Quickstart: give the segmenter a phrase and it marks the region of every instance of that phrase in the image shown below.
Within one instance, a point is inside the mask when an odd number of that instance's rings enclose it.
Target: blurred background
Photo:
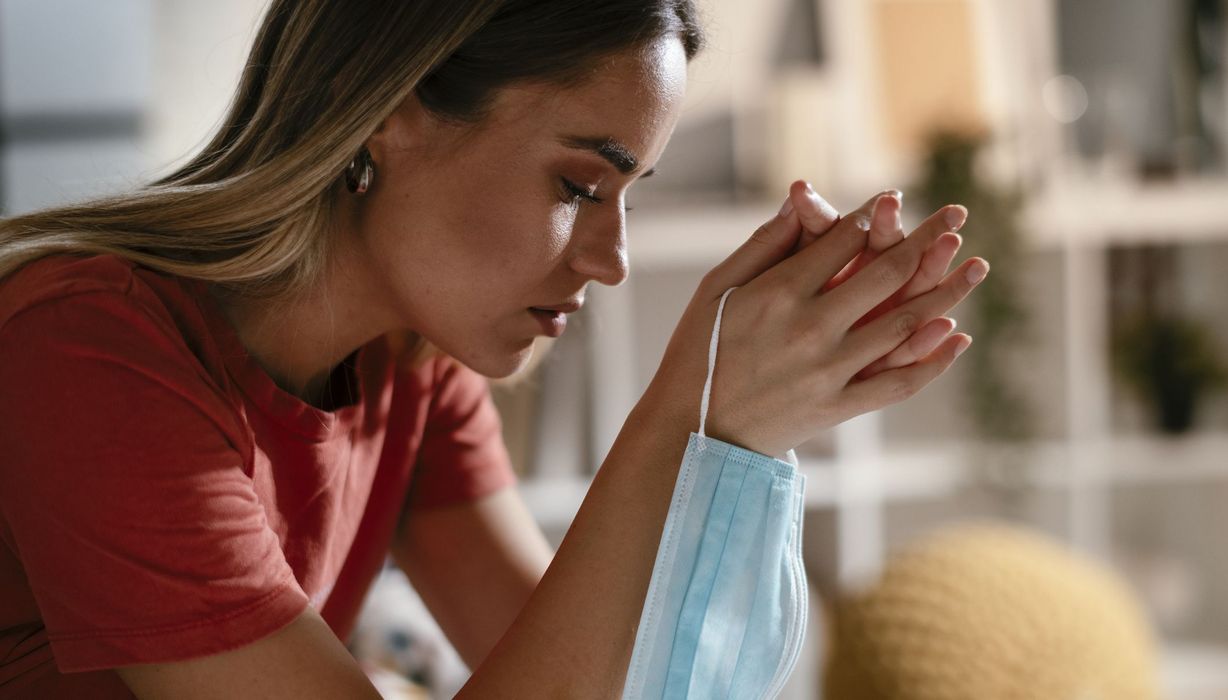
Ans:
[[[911,648],[856,625],[892,626],[889,614],[856,617],[858,607],[903,581],[882,574],[937,541],[962,552],[980,551],[951,533],[974,521],[1037,537],[1069,559],[1028,558],[1020,573],[986,557],[938,558],[949,573],[1002,565],[998,580],[1047,572],[1057,588],[1028,587],[1045,604],[1002,634],[1056,650],[1064,633],[1050,629],[1106,586],[1121,585],[1122,601],[1104,620],[1141,619],[1139,664],[1154,668],[1155,693],[1170,698],[1228,698],[1228,273],[1228,49],[1225,0],[701,0],[710,46],[693,64],[685,112],[655,177],[636,186],[629,198],[630,280],[618,289],[592,287],[589,303],[531,373],[494,387],[523,492],[553,544],[560,541],[622,421],[650,379],[678,317],[702,275],[777,210],[791,180],[804,177],[842,212],[888,186],[904,190],[906,229],[943,203],[961,202],[971,209],[962,255],[989,258],[994,273],[954,315],[976,341],[958,365],[914,399],[846,423],[797,450],[808,480],[804,551],[811,592],[811,617],[803,653],[783,697],[896,697],[882,688],[921,688],[926,669],[985,676],[974,663],[905,656],[949,649],[951,616],[973,604],[933,576],[920,576],[923,601],[953,601],[952,606],[912,604]],[[264,3],[256,0],[0,0],[0,207],[8,215],[139,184],[166,172],[201,144],[223,115]],[[402,581],[392,573],[375,588],[366,623],[351,645],[410,676],[424,696],[449,697],[468,673]],[[879,696],[838,689],[828,669],[852,650],[888,659],[871,665]],[[1004,595],[978,607],[991,622],[1018,610],[1033,609]],[[1015,664],[1030,673],[1027,644],[1011,642]],[[994,542],[993,553],[1027,548],[1007,536]],[[1094,690],[1076,697],[1154,697]],[[1086,582],[1090,598],[1073,596],[1075,582]],[[948,623],[916,624],[931,612]]]

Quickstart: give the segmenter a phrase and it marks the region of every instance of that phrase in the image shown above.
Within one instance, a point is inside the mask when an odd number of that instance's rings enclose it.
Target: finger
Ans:
[[[849,332],[841,344],[848,362],[850,376],[876,359],[885,355],[914,334],[920,327],[931,319],[946,313],[964,299],[967,295],[984,277],[980,272],[988,273],[988,265],[983,259],[973,258],[958,267],[934,289],[885,314],[872,322]]]
[[[808,245],[825,233],[840,220],[839,212],[824,199],[815,192],[809,183],[803,180],[799,180],[792,183],[789,189],[789,201],[798,212],[802,227],[802,232],[797,246],[798,250]]]
[[[867,248],[862,251],[849,263],[839,272],[824,284],[819,293],[827,292],[846,281],[875,259],[880,254],[870,249],[867,245]]]
[[[872,321],[888,311],[934,288],[946,274],[962,242],[962,238],[957,233],[947,232],[941,235],[930,248],[925,251],[917,271],[903,288],[857,320],[851,328],[857,328]]]
[[[934,288],[946,275],[962,243],[962,238],[959,234],[949,231],[941,234],[930,248],[925,251],[917,271],[900,293],[899,301],[907,301]]]
[[[790,206],[787,198],[785,204],[776,216],[757,228],[748,240],[707,274],[704,279],[718,294],[733,286],[740,286],[755,278],[789,256],[795,245],[801,228],[796,211]]]
[[[864,380],[850,382],[843,390],[839,401],[844,413],[851,417],[897,403],[914,395],[948,369],[957,357],[971,345],[971,337],[963,333],[953,335],[923,359],[910,365],[886,371]]]
[[[884,251],[905,238],[901,220],[902,194],[897,190],[892,190],[889,195],[877,198],[871,220],[871,228],[868,244],[869,250],[880,252]]]
[[[822,214],[816,214],[809,218],[802,216],[802,242],[798,244],[798,249],[804,248],[843,219],[853,219],[858,226],[868,227],[872,223],[874,206],[885,196],[893,196],[897,200],[901,197],[899,189],[886,189],[875,195],[849,214],[843,217],[829,204],[811,189],[809,184],[797,180],[790,189],[790,194],[804,210],[802,201],[809,199],[815,208],[823,210]]]
[[[866,379],[883,371],[905,366],[921,359],[937,348],[956,327],[956,320],[945,317],[940,317],[927,323],[907,340],[885,356],[876,360],[855,375],[859,379]]]
[[[823,285],[821,292],[828,291],[847,280],[871,262],[883,251],[902,240],[904,236],[899,213],[901,193],[897,190],[890,190],[883,196],[876,196],[870,218],[871,226],[868,236],[867,247],[855,259]]]
[[[967,210],[958,205],[950,205],[939,210],[925,220],[910,236],[880,255],[861,272],[821,297],[823,317],[849,328],[859,319],[904,287],[916,272],[923,254],[943,232],[960,227],[966,219]]]
[[[860,207],[844,216],[824,234],[778,265],[773,274],[782,276],[786,284],[800,293],[812,295],[818,292],[825,283],[865,248],[870,227],[870,215],[875,201],[888,193],[884,192],[872,198]]]

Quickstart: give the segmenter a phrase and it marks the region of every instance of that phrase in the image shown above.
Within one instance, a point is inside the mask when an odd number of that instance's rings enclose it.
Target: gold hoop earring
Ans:
[[[375,174],[375,167],[369,150],[364,145],[345,170],[345,179],[348,191],[361,196],[369,189]]]

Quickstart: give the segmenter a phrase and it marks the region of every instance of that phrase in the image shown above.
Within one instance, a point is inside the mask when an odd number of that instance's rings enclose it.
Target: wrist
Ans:
[[[658,378],[654,378],[632,410],[632,417],[641,424],[654,426],[686,435],[699,430],[699,417],[700,407],[698,391],[679,390],[674,386],[663,382]]]

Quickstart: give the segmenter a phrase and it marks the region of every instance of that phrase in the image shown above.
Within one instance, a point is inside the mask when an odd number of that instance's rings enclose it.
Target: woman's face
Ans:
[[[628,274],[624,201],[629,187],[655,165],[677,121],[686,82],[686,57],[680,40],[672,36],[610,58],[579,87],[520,85],[499,92],[490,116],[476,127],[452,125],[435,119],[412,96],[367,143],[377,167],[373,187],[346,206],[355,243],[354,257],[365,279],[359,280],[383,320],[417,331],[445,352],[484,375],[497,378],[513,373],[528,360],[535,336],[548,334],[532,309],[580,300],[589,281],[610,285],[622,284]]]

